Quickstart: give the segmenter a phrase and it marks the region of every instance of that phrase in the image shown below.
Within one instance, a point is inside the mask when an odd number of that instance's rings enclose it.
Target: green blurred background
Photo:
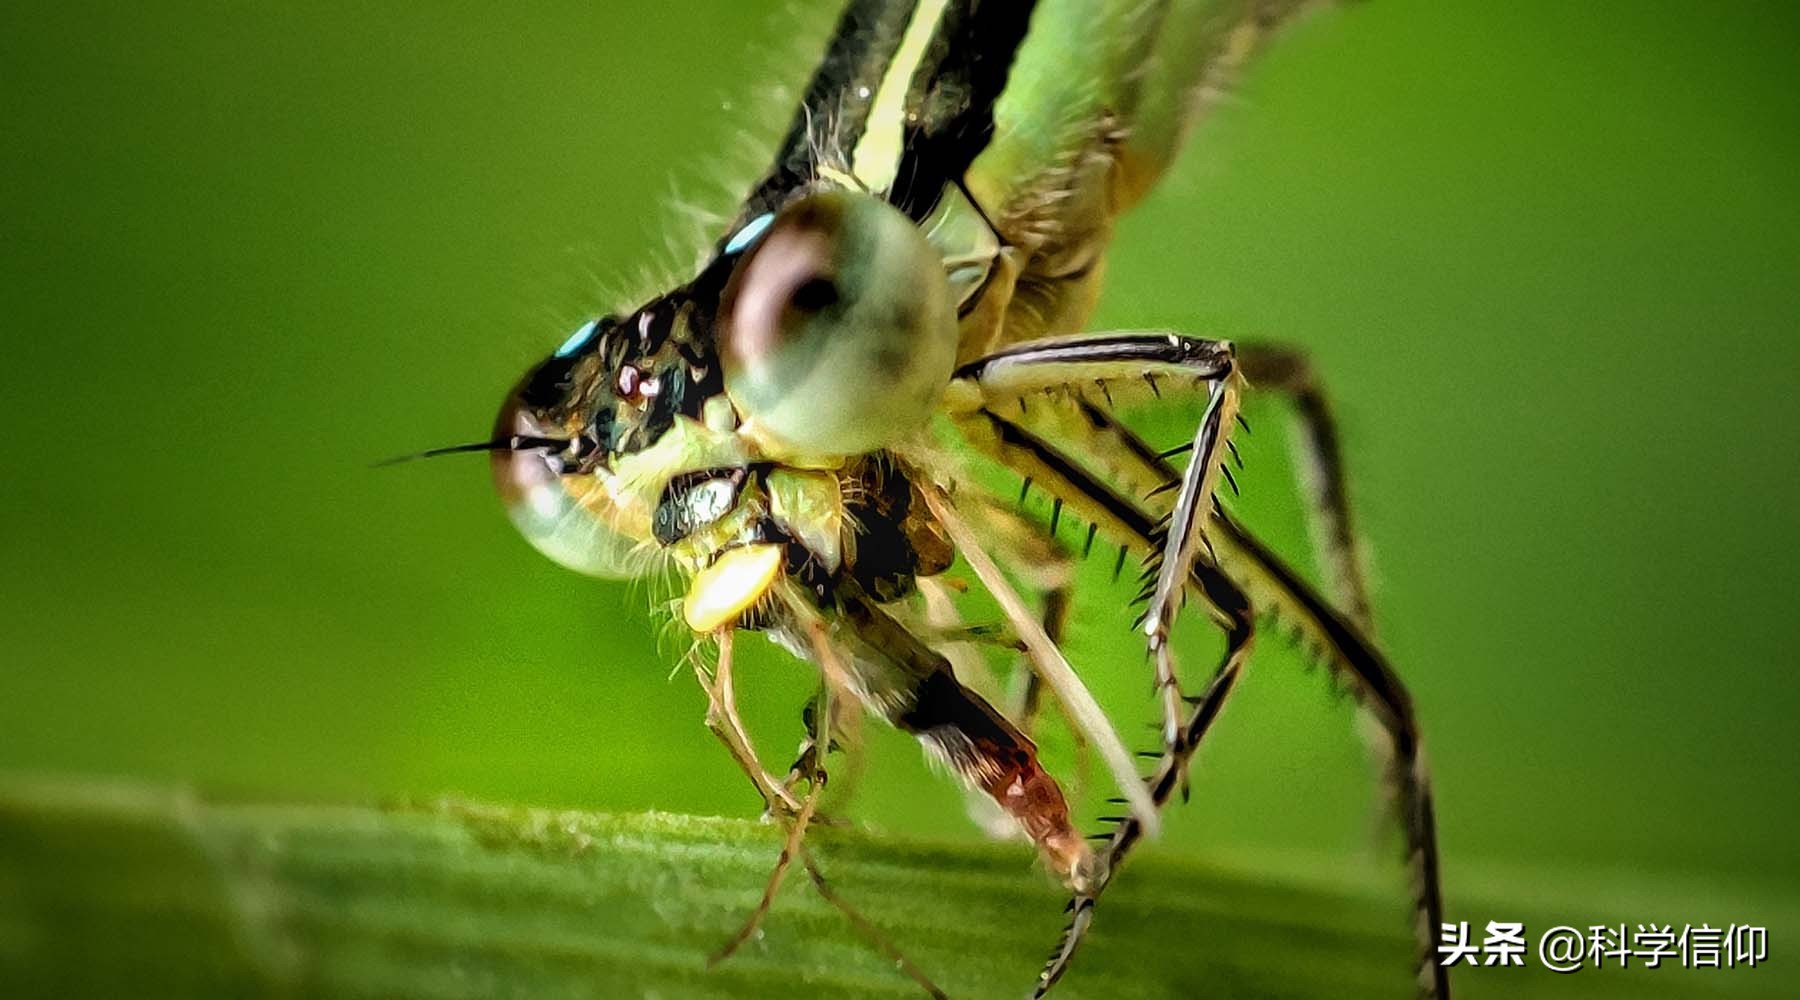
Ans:
[[[670,196],[722,213],[753,175],[787,112],[771,87],[802,81],[829,13],[762,4],[67,4],[0,11],[0,256],[5,475],[0,478],[0,772],[140,777],[262,797],[356,799],[449,793],[535,804],[750,815],[760,805],[701,724],[703,701],[641,590],[573,577],[533,553],[503,518],[479,459],[370,470],[387,454],[482,436],[507,385],[586,317],[655,287],[640,276],[679,272],[698,244]],[[1165,325],[1239,339],[1278,337],[1310,345],[1337,396],[1387,644],[1417,697],[1434,763],[1453,917],[1509,919],[1466,902],[1488,890],[1544,898],[1566,923],[1635,903],[1640,921],[1795,920],[1800,892],[1795,783],[1795,387],[1800,309],[1800,9],[1791,4],[1380,2],[1310,18],[1276,45],[1120,235],[1099,326]],[[1271,637],[1205,756],[1195,795],[1157,847],[1280,869],[1354,867],[1370,859],[1371,785],[1349,713]],[[943,837],[977,837],[954,792],[901,736],[877,733],[854,813],[873,826]],[[1096,565],[1070,652],[1133,737],[1155,711],[1119,587]],[[1278,406],[1259,405],[1242,513],[1308,566]],[[753,728],[781,751],[796,737],[807,672],[755,642],[740,682]],[[1187,657],[1198,669],[1213,648],[1197,628]],[[1770,932],[1782,949],[1800,922]]]

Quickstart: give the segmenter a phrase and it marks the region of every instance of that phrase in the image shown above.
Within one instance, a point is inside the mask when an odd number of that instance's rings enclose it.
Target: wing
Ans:
[[[1192,127],[1266,38],[1310,0],[1042,0],[1012,67],[1009,84],[995,107],[994,135],[966,173],[966,186],[1006,244],[1020,250],[1020,274],[1000,343],[1081,331],[1098,294],[1103,261],[1115,218],[1140,200],[1168,168]]]
[[[973,165],[967,183],[1009,237],[1017,228],[1024,245],[1060,235],[1061,242],[1074,242],[1141,199],[1168,166],[1194,122],[1207,110],[1263,41],[1309,0],[1044,0],[1014,61],[1009,84],[996,109],[995,135]]]

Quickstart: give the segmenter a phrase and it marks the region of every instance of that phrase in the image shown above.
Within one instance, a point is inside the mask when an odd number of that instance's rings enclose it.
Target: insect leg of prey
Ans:
[[[806,776],[810,785],[796,815],[787,826],[787,836],[781,840],[781,851],[756,906],[731,939],[707,961],[707,966],[713,966],[727,959],[747,941],[769,911],[796,856],[806,843],[806,827],[812,826],[812,816],[819,807],[819,796],[824,794],[824,754],[814,756],[814,772]],[[833,683],[828,680],[819,694],[822,710],[818,713],[813,737],[819,746],[824,746],[830,737],[831,700]],[[809,629],[818,637],[817,625]],[[815,638],[815,644],[823,643],[823,638]],[[830,649],[825,649],[821,656],[830,654]]]
[[[948,497],[933,485],[923,484],[922,494],[931,510],[949,534],[956,547],[999,604],[1031,654],[1032,664],[1068,711],[1072,724],[1087,737],[1107,766],[1132,811],[1152,836],[1159,828],[1156,809],[1115,729],[1077,674],[980,543],[972,528],[955,510]]]
[[[899,970],[912,979],[934,1000],[949,1000],[948,995],[940,988],[902,952],[864,915],[838,894],[825,877],[809,850],[802,843],[800,850],[803,866],[820,896],[843,914],[860,934],[887,957]]]
[[[733,675],[735,630],[721,627],[715,634],[719,652],[717,665],[710,679],[697,649],[691,654],[691,662],[698,680],[708,699],[707,727],[717,736],[763,798],[770,813],[785,812],[791,814],[799,812],[800,803],[763,765],[737,712]]]

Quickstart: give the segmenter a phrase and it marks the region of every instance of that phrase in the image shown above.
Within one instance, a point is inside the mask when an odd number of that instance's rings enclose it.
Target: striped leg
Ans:
[[[1448,997],[1448,980],[1436,953],[1436,931],[1442,917],[1435,821],[1428,770],[1410,694],[1374,645],[1375,628],[1373,606],[1354,525],[1336,422],[1322,381],[1304,351],[1282,344],[1244,344],[1239,347],[1239,366],[1252,388],[1272,390],[1288,398],[1297,418],[1295,440],[1300,480],[1310,500],[1312,532],[1330,598],[1346,624],[1268,550],[1234,521],[1222,517],[1213,531],[1228,569],[1257,596],[1255,605],[1278,616],[1319,651],[1380,727],[1369,746],[1382,765],[1382,778],[1390,805],[1404,832],[1414,885],[1421,996]],[[1166,479],[1172,470],[1157,470]]]
[[[1429,772],[1410,695],[1364,626],[1331,605],[1233,519],[1216,512],[1208,532],[1221,566],[1249,595],[1258,614],[1272,617],[1319,658],[1376,722],[1387,745],[1371,747],[1383,758],[1385,784],[1406,842],[1408,864],[1412,871],[1420,996],[1448,998],[1448,979],[1436,951],[1436,930],[1442,919],[1439,861]],[[1340,539],[1335,552],[1325,552],[1326,574],[1351,607],[1369,606],[1354,548],[1335,431],[1315,378],[1295,376],[1300,360],[1294,353],[1244,347],[1241,366],[1291,393],[1305,423],[1302,452],[1318,471],[1313,495],[1326,523],[1321,534]],[[1113,457],[1108,469],[1156,504],[1178,475],[1156,452],[1103,409],[1089,404],[1076,428],[1089,437],[1087,443]],[[1333,566],[1350,566],[1349,572],[1335,572]]]
[[[1079,396],[1092,388],[1110,400],[1122,392],[1148,390],[1161,398],[1163,381],[1178,389],[1206,387],[1206,409],[1196,429],[1189,466],[1182,476],[1168,524],[1152,530],[1154,580],[1142,596],[1148,602],[1141,625],[1156,666],[1155,683],[1162,700],[1164,755],[1170,758],[1181,753],[1185,732],[1182,696],[1169,636],[1191,569],[1198,563],[1204,542],[1203,528],[1223,466],[1221,461],[1237,411],[1237,385],[1232,344],[1165,333],[1113,333],[1024,343],[970,363],[957,371],[951,390],[951,406],[979,410],[995,417],[1010,404],[1026,410],[1029,398]]]
[[[1188,764],[1238,682],[1255,639],[1254,618],[1247,595],[1209,561],[1201,561],[1191,568],[1191,584],[1200,590],[1223,624],[1228,647],[1221,665],[1201,695],[1186,699],[1189,710],[1175,749],[1163,755],[1145,783],[1158,809],[1165,805],[1178,787],[1186,795]],[[1043,998],[1066,971],[1089,926],[1098,897],[1145,831],[1135,816],[1118,817],[1101,856],[1107,880],[1089,892],[1077,894],[1070,904],[1068,925],[1037,980],[1032,997]]]
[[[1227,623],[1227,635],[1240,634],[1228,647],[1228,660],[1198,699],[1184,729],[1185,754],[1150,775],[1151,791],[1159,805],[1179,786],[1187,760],[1241,675],[1241,659],[1231,660],[1232,647],[1247,649],[1252,634],[1248,619],[1231,620],[1232,593],[1246,595],[1255,612],[1274,616],[1317,652],[1379,722],[1392,743],[1392,778],[1398,793],[1396,805],[1414,869],[1421,995],[1437,998],[1449,997],[1447,978],[1436,960],[1434,933],[1441,916],[1436,836],[1428,774],[1409,695],[1378,649],[1258,541],[1215,509],[1208,536],[1230,589],[1212,582],[1210,561],[1199,561],[1189,579]],[[1040,436],[997,414],[985,410],[961,422],[969,441],[1064,498],[1074,513],[1094,522],[1108,535],[1142,552],[1155,540],[1154,506],[1180,478],[1156,452],[1091,401],[1077,400],[1081,420],[1061,428],[1079,427],[1084,455],[1099,454],[1111,477],[1148,496],[1143,502],[1126,498]],[[1096,892],[1073,901],[1070,924],[1038,983],[1040,996],[1059,977],[1091,921]],[[1113,872],[1142,834],[1128,817],[1110,835],[1105,869]]]
[[[1008,419],[985,409],[965,420],[961,426],[972,444],[1033,478],[1109,536],[1149,556],[1162,550],[1157,523],[1136,501],[1123,497],[1048,442]],[[1208,554],[1193,561],[1184,585],[1191,586],[1205,599],[1224,628],[1228,645],[1217,672],[1203,693],[1181,704],[1177,736],[1144,783],[1155,809],[1161,809],[1178,788],[1184,788],[1188,764],[1234,688],[1244,668],[1254,640],[1255,626],[1250,602],[1241,589],[1217,567]],[[1146,831],[1137,816],[1118,817],[1097,866],[1102,880],[1078,893],[1070,904],[1071,920],[1038,981],[1035,996],[1043,996],[1064,973],[1091,921],[1095,904],[1124,859]]]
[[[1450,994],[1447,973],[1436,950],[1436,936],[1442,917],[1439,862],[1433,797],[1423,744],[1410,695],[1381,652],[1357,629],[1343,619],[1269,549],[1229,517],[1221,514],[1214,519],[1212,536],[1224,567],[1243,584],[1258,609],[1274,616],[1317,653],[1379,725],[1388,742],[1385,776],[1407,847],[1407,860],[1413,879],[1416,941],[1419,949],[1418,984],[1420,997],[1447,1000]]]
[[[1297,418],[1294,436],[1298,477],[1309,499],[1311,532],[1330,595],[1339,610],[1367,635],[1374,636],[1372,602],[1352,518],[1336,421],[1322,384],[1305,352],[1283,344],[1247,343],[1239,346],[1239,367],[1252,389],[1276,391],[1289,399]]]

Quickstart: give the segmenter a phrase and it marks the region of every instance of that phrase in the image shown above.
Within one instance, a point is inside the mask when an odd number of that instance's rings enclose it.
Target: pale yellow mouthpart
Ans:
[[[781,547],[773,544],[754,544],[727,549],[718,559],[695,576],[684,601],[683,612],[685,621],[695,633],[708,634],[733,621],[754,605],[771,587],[779,574],[783,560]]]

